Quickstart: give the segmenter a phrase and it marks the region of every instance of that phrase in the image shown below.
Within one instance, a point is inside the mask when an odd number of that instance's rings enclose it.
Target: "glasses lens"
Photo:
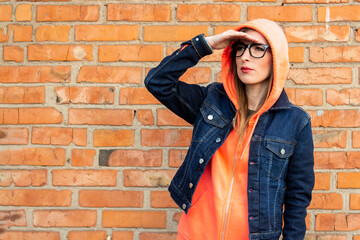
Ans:
[[[266,47],[262,45],[258,44],[252,44],[250,48],[250,53],[253,57],[258,58],[260,58],[264,56],[266,51]]]
[[[246,50],[246,46],[242,44],[237,44],[235,47],[236,57],[238,57],[242,56],[245,50]]]

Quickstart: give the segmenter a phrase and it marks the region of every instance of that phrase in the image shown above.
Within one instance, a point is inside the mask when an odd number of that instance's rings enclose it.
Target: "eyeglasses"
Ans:
[[[232,49],[235,54],[236,57],[240,57],[245,53],[246,49],[249,49],[249,52],[252,57],[257,58],[263,58],[268,48],[270,50],[269,45],[254,43],[246,45],[242,43],[235,43],[232,45]]]

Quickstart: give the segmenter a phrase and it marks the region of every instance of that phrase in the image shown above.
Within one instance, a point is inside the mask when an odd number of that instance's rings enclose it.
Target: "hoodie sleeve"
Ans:
[[[204,87],[194,84],[188,84],[178,80],[185,73],[187,69],[196,65],[201,58],[212,53],[212,50],[207,43],[203,34],[200,34],[189,41],[182,43],[181,47],[172,54],[164,58],[158,66],[150,70],[145,79],[145,85],[151,94],[169,109],[192,125],[193,124],[200,107],[206,96],[208,87]]]
[[[283,240],[303,240],[306,232],[306,226],[305,219],[307,214],[306,209],[310,203],[312,195],[312,190],[314,186],[314,168],[313,143],[310,119],[307,119],[299,135],[298,141],[293,155],[289,162],[287,177],[287,188],[285,198],[284,224],[283,231]]]

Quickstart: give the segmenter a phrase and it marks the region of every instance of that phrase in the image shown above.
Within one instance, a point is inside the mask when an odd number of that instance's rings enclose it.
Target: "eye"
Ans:
[[[244,45],[237,45],[235,49],[237,50],[235,51],[242,51],[246,48],[245,47]]]
[[[260,52],[264,52],[265,51],[265,47],[261,45],[254,45],[253,48],[254,50]]]

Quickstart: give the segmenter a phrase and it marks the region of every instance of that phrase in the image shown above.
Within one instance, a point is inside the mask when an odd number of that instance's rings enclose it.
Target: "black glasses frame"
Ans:
[[[240,57],[245,53],[246,49],[249,49],[249,52],[252,57],[256,58],[260,58],[264,57],[268,49],[270,49],[270,46],[265,44],[256,43],[252,43],[247,45],[242,43],[235,43],[233,44],[232,45],[232,50],[235,57]],[[257,57],[252,54],[251,49],[252,46],[260,46],[264,47],[264,52],[262,56]],[[244,46],[244,50],[240,55],[236,55],[237,51],[237,48],[239,45]]]

